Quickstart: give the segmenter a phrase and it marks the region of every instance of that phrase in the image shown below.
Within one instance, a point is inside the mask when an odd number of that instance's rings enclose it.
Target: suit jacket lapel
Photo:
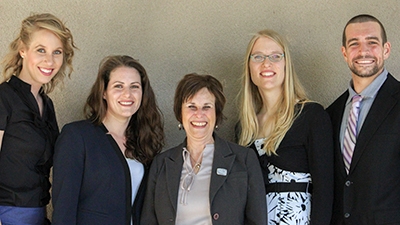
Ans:
[[[399,92],[398,88],[397,83],[391,75],[389,74],[386,80],[380,89],[375,99],[367,116],[358,136],[351,164],[350,173],[353,171],[356,165],[363,153],[365,149],[372,137],[395,105],[398,103],[396,99],[392,97],[393,93]]]
[[[173,152],[170,157],[165,158],[165,159],[167,186],[168,193],[171,201],[171,204],[176,212],[177,208],[178,194],[181,174],[183,163],[182,151],[184,144],[182,144],[173,149]]]
[[[342,94],[334,104],[336,104],[337,105],[333,108],[334,112],[331,112],[331,118],[333,126],[334,141],[335,145],[335,149],[337,149],[337,151],[335,151],[335,159],[340,167],[340,172],[345,178],[347,175],[343,159],[340,137],[341,126],[343,117],[343,114],[347,100],[349,95],[348,91],[347,91]]]
[[[219,138],[215,133],[214,135],[215,145],[213,164],[211,173],[210,194],[210,205],[213,202],[215,195],[224,183],[230,173],[233,163],[235,159],[235,156],[229,146],[224,140]],[[226,171],[226,174],[222,174],[224,173],[219,171],[217,175],[217,170],[222,171]]]

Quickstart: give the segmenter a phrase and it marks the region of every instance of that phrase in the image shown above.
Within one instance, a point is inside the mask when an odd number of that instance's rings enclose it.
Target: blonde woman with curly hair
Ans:
[[[23,224],[42,225],[50,222],[46,219],[46,207],[50,199],[50,188],[49,175],[52,164],[53,148],[59,132],[52,100],[47,96],[65,76],[69,76],[72,71],[72,61],[75,46],[71,32],[60,19],[51,14],[45,13],[31,15],[22,21],[19,35],[11,42],[9,52],[3,60],[3,81],[0,85],[0,220],[3,225],[12,224]]]
[[[237,132],[239,144],[253,148],[258,154],[260,163],[263,171],[266,193],[268,217],[268,224],[329,224],[331,213],[333,197],[333,155],[332,132],[329,117],[321,105],[309,100],[295,72],[287,43],[281,35],[271,30],[261,30],[249,42],[245,59],[241,90],[239,95],[240,101],[240,127]]]

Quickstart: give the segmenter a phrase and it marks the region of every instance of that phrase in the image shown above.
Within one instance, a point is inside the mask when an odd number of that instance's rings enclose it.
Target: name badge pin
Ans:
[[[223,176],[227,176],[227,169],[223,168],[217,168],[216,172],[217,174],[218,175]]]

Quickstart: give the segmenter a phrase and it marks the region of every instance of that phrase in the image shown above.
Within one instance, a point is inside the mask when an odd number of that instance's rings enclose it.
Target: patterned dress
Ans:
[[[271,192],[266,194],[266,198],[268,209],[268,225],[306,225],[310,224],[311,200],[311,194],[304,192]],[[268,177],[268,183],[287,183],[294,182],[311,183],[311,175],[308,173],[285,171],[269,163],[268,168],[269,172]],[[262,146],[264,139],[257,139],[254,144],[257,149],[259,156],[265,155],[265,151],[262,148]]]
[[[321,105],[312,102],[305,104],[301,112],[295,120],[283,139],[276,151],[277,155],[267,156],[262,148],[263,139],[256,140],[250,147],[257,151],[264,178],[264,183],[268,190],[266,193],[268,216],[268,225],[290,225],[329,224],[332,215],[333,195],[333,147],[331,123],[327,114]],[[301,106],[297,105],[295,110],[301,110]],[[292,183],[288,189],[286,183]]]

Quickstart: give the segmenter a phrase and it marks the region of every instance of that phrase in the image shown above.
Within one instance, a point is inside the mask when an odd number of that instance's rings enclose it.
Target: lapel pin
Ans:
[[[227,169],[223,168],[217,168],[216,172],[217,174],[218,175],[223,176],[227,176]]]

